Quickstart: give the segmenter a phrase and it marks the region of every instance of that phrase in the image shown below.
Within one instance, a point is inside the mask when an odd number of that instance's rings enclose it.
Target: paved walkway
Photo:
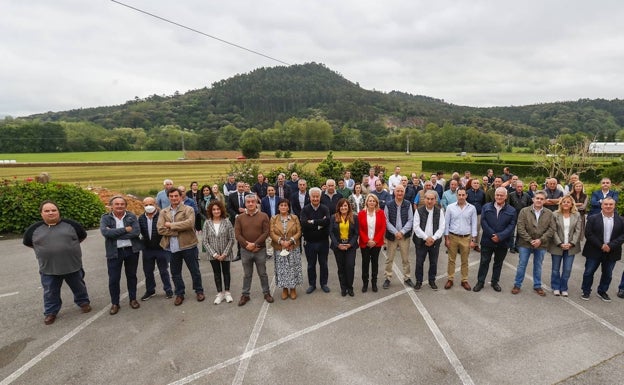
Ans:
[[[361,281],[356,278],[355,297],[340,297],[335,264],[330,253],[330,294],[318,290],[307,296],[303,286],[298,300],[281,300],[277,289],[275,304],[263,302],[257,274],[254,278],[250,302],[244,307],[235,306],[242,286],[242,266],[236,261],[232,268],[234,303],[213,305],[214,287],[211,265],[204,259],[200,264],[208,300],[198,304],[191,295],[183,305],[175,308],[171,299],[166,299],[161,291],[137,310],[130,309],[124,297],[120,314],[110,317],[103,240],[98,231],[90,231],[83,247],[87,283],[94,311],[83,315],[73,304],[70,290],[63,286],[64,305],[54,326],[43,325],[41,290],[34,253],[18,240],[1,240],[0,303],[0,384],[334,384],[622,384],[624,375],[624,301],[614,296],[623,265],[617,263],[610,292],[614,302],[604,303],[594,294],[588,302],[579,298],[584,257],[576,257],[568,300],[551,294],[542,299],[531,291],[530,267],[520,295],[510,295],[518,254],[508,254],[501,280],[503,292],[495,293],[488,284],[480,293],[468,292],[458,286],[433,292],[426,284],[419,293],[405,287],[396,277],[388,290],[360,293]],[[475,251],[470,255],[470,283],[474,286],[479,257]],[[445,283],[446,255],[443,248],[440,255],[438,286]],[[549,283],[550,257],[544,262],[544,284]],[[273,274],[273,261],[269,261],[269,272]],[[412,244],[411,257],[413,271],[414,255]],[[395,265],[395,276],[401,274]]]

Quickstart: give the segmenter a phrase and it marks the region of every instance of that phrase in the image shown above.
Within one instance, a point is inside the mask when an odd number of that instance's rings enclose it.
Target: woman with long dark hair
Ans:
[[[231,303],[233,299],[230,292],[230,264],[233,257],[233,247],[235,243],[234,229],[231,223],[227,218],[227,214],[223,202],[216,200],[212,200],[208,205],[206,210],[207,218],[203,226],[203,244],[209,257],[210,262],[214,272],[214,279],[217,290],[217,294],[213,304],[219,304],[225,299],[227,303]]]
[[[278,214],[272,217],[270,221],[270,236],[274,252],[276,281],[276,286],[283,289],[281,298],[284,300],[289,297],[293,300],[297,298],[296,286],[303,284],[303,278],[299,245],[300,245],[302,230],[301,225],[297,216],[290,213],[290,202],[286,199],[280,199],[278,205]]]
[[[353,287],[355,260],[358,243],[358,233],[359,229],[357,216],[353,212],[352,208],[347,199],[343,198],[338,200],[336,207],[336,212],[330,223],[330,233],[331,245],[336,261],[342,296],[354,296]]]

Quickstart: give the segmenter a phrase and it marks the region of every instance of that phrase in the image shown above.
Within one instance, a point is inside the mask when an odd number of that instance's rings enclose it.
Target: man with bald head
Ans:
[[[481,222],[481,227],[483,232],[481,240],[481,256],[478,274],[478,281],[472,291],[477,292],[483,289],[489,268],[490,262],[494,254],[494,261],[491,282],[491,286],[495,291],[500,292],[501,290],[499,283],[501,272],[504,260],[513,237],[516,223],[516,211],[513,207],[506,203],[508,192],[505,187],[498,187],[495,191],[495,201],[487,203],[482,207]]]
[[[157,226],[159,215],[159,210],[156,206],[155,198],[148,197],[143,200],[144,212],[138,219],[143,244],[142,259],[143,270],[145,277],[145,283],[146,289],[145,293],[141,298],[142,301],[146,301],[156,294],[156,284],[154,276],[155,267],[158,266],[159,271],[165,294],[167,298],[173,298],[173,293],[169,271],[170,252],[164,249],[159,245],[162,237],[158,232]]]
[[[170,189],[174,187],[173,185],[173,181],[170,179],[165,179],[163,182],[164,189],[158,192],[156,198],[156,206],[160,209],[167,208],[170,204],[167,193]]]

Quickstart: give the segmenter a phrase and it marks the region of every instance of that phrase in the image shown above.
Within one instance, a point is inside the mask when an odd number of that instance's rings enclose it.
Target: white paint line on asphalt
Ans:
[[[256,355],[270,350],[283,344],[313,332],[341,320],[380,304],[405,294],[408,290],[401,290],[394,293],[363,305],[306,328],[254,349],[215,365],[200,371],[171,383],[168,385],[177,385],[186,384],[196,380],[241,361],[252,357]]]
[[[19,292],[12,292],[10,293],[0,294],[0,298],[5,297],[11,296],[19,294]]]
[[[10,384],[31,368],[48,356],[65,343],[96,320],[108,311],[110,309],[104,308],[87,319],[67,334],[62,337],[53,344],[44,350],[21,367],[10,375],[0,382],[0,385],[6,385]]]
[[[404,282],[403,285],[406,289],[410,298],[423,318],[434,337],[438,343],[449,362],[457,374],[463,384],[468,385],[474,385],[474,382],[466,370],[437,325],[424,305],[420,300],[413,289],[406,286]],[[395,274],[403,283],[404,281],[404,276],[395,262],[393,264],[393,270]],[[479,261],[472,263],[475,264],[479,262]]]
[[[624,337],[624,331],[620,329],[603,318],[592,312],[581,305],[573,301],[569,298],[562,297],[561,299],[573,306],[579,310],[604,326],[617,334],[622,337]],[[507,262],[504,262],[506,266],[507,266],[517,272],[517,268]],[[542,283],[542,287],[549,291],[553,289]],[[532,276],[528,276],[528,272],[525,276],[528,280],[533,281]]]
[[[104,314],[110,310],[105,307],[101,310],[79,325],[67,334],[62,337],[53,344],[44,350],[6,378],[1,381],[0,385],[6,385],[10,384],[31,368],[48,356],[61,346]],[[123,300],[129,296],[127,292],[120,296],[120,300]],[[144,285],[144,281],[142,281],[137,284],[137,289]]]
[[[242,384],[251,359],[251,357],[246,354],[254,349],[261,332],[270,305],[268,302],[264,301],[245,349],[234,379],[232,383],[234,385],[238,385]],[[270,285],[270,292],[273,293],[275,289],[275,275]]]

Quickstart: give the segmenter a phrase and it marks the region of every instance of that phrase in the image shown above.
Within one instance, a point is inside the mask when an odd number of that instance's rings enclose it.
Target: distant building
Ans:
[[[612,155],[619,155],[624,154],[624,142],[593,142],[589,144],[589,151],[591,154]]]

